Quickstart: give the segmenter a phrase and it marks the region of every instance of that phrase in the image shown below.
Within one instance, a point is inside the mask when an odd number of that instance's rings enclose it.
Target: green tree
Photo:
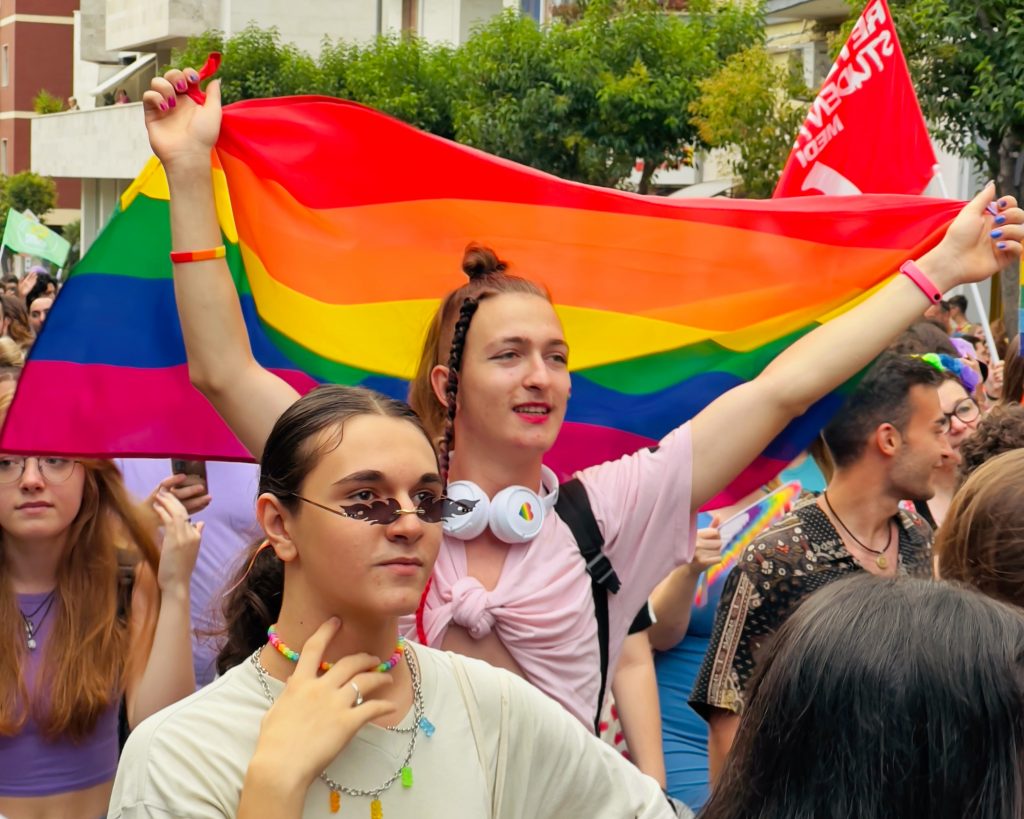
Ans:
[[[322,79],[321,93],[360,102],[429,132],[449,138],[454,136],[451,118],[451,71],[452,49],[446,46],[434,46],[419,38],[407,36],[382,36],[367,45],[353,45],[341,41],[324,43],[318,63]]]
[[[653,171],[663,162],[677,163],[699,138],[687,110],[699,93],[699,80],[712,76],[730,55],[763,39],[761,11],[755,0],[690,0],[686,16],[666,12],[656,0],[587,0],[570,20],[559,20],[541,28],[512,9],[483,25],[458,49],[432,46],[414,37],[382,37],[365,46],[325,41],[316,61],[281,42],[277,31],[249,28],[231,39],[213,31],[191,40],[182,52],[174,53],[171,64],[199,66],[214,49],[224,53],[221,75],[225,102],[275,95],[320,93],[365,103],[421,128],[566,178],[601,185],[619,184],[640,157],[646,162],[640,189],[646,193]]]
[[[33,100],[33,109],[36,114],[49,114],[59,112],[64,110],[64,104],[62,100],[45,89],[41,89]]]
[[[729,54],[762,38],[762,20],[758,4],[693,0],[686,16],[665,13],[655,0],[590,0],[576,13],[542,28],[510,11],[479,28],[456,56],[459,92],[452,108],[458,140],[569,179],[612,186],[626,176],[638,157],[645,160],[640,192],[647,192],[653,171],[663,162],[677,163],[698,135],[686,112],[698,95],[698,81],[713,74]]]
[[[9,176],[0,176],[0,236],[6,225],[8,211],[12,209],[22,212],[28,209],[41,218],[56,206],[57,198],[56,182],[51,177],[45,177],[30,171],[25,171]]]
[[[738,157],[730,164],[741,182],[737,194],[749,198],[770,198],[791,150],[796,133],[806,114],[806,106],[794,104],[793,99],[804,98],[810,93],[795,70],[776,64],[765,48],[759,46],[733,54],[716,75],[700,82],[701,97],[690,106],[702,141],[712,148],[733,148]]]

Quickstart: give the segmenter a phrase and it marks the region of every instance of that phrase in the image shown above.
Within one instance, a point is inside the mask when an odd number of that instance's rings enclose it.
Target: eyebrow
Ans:
[[[528,338],[517,336],[511,336],[502,338],[492,342],[492,346],[509,344],[524,345],[529,345],[532,343]],[[568,343],[562,338],[552,338],[544,342],[543,346],[551,346],[555,345],[568,348]]]
[[[381,483],[387,481],[384,473],[378,470],[361,470],[339,479],[331,485],[335,486],[348,483]],[[442,485],[443,483],[438,473],[424,473],[416,483],[419,484],[432,483]]]

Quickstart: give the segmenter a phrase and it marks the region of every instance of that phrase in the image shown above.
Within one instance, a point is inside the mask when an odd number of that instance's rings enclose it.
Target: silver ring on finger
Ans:
[[[355,693],[355,697],[354,706],[359,706],[363,704],[364,700],[362,696],[359,687],[354,681],[350,682],[350,686],[354,689]]]

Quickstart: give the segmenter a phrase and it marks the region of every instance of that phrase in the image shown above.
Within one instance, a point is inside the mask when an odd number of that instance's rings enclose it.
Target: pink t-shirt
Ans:
[[[599,646],[591,586],[579,549],[567,525],[555,514],[548,515],[538,536],[529,544],[511,545],[497,586],[489,592],[474,578],[466,576],[466,544],[446,536],[435,567],[423,617],[428,643],[439,648],[452,621],[479,639],[493,631],[533,684],[566,707],[588,727],[593,725],[600,684]],[[609,595],[609,682],[633,619],[657,584],[676,566],[692,559],[696,529],[691,514],[692,450],[689,424],[666,435],[654,452],[648,449],[578,472],[605,540],[604,550],[623,584],[618,594]]]

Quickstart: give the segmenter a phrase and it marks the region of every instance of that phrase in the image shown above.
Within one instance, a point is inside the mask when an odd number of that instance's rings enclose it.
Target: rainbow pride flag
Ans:
[[[240,102],[225,109],[221,138],[213,158],[219,217],[255,356],[301,391],[324,381],[360,384],[404,398],[430,317],[443,293],[465,281],[459,267],[465,245],[472,240],[491,246],[520,274],[546,283],[555,298],[571,348],[573,392],[565,428],[548,462],[562,474],[652,443],[728,389],[755,376],[780,350],[887,279],[902,261],[932,247],[960,206],[952,201],[903,196],[809,197],[769,201],[664,199],[567,182],[424,133],[357,104],[327,98],[301,97]],[[248,454],[190,383],[172,291],[167,183],[154,159],[122,196],[119,209],[69,278],[28,363],[0,441],[4,451],[85,455],[246,459]],[[722,502],[775,475],[809,442],[842,400],[842,390],[826,397],[789,427],[737,481]]]

